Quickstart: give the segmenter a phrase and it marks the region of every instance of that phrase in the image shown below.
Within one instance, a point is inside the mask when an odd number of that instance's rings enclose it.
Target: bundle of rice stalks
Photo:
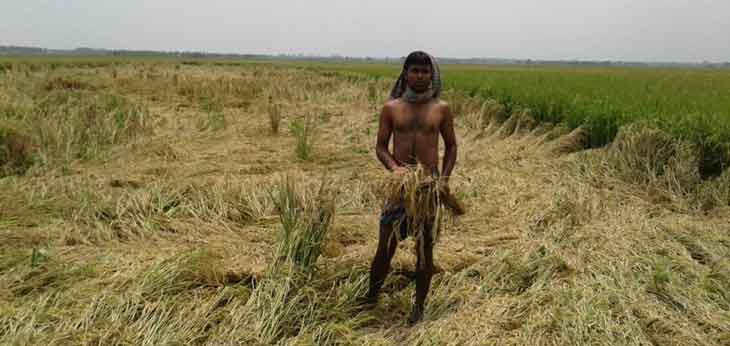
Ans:
[[[528,133],[537,127],[538,123],[534,118],[531,111],[529,109],[525,109],[519,113],[514,133],[523,135]]]
[[[223,259],[220,255],[207,249],[201,249],[188,252],[183,252],[162,261],[141,276],[140,293],[146,298],[160,298],[164,296],[184,292],[195,287],[220,287],[225,281]]]
[[[285,178],[275,189],[272,196],[273,203],[280,214],[282,229],[278,258],[287,259],[304,269],[311,269],[320,256],[325,237],[333,221],[335,213],[335,201],[337,192],[333,185],[330,181],[323,179],[317,189],[297,186],[293,184],[289,178]]]
[[[379,88],[377,84],[377,81],[370,81],[367,86],[368,86],[368,100],[370,104],[371,105],[375,107],[379,106],[381,102],[380,93],[381,95],[381,89],[383,88]]]
[[[578,127],[568,134],[560,139],[557,145],[554,149],[554,154],[567,154],[579,151],[587,148],[590,144],[590,133],[586,129],[582,127]]]
[[[518,124],[519,116],[513,113],[505,122],[503,122],[497,133],[500,138],[505,138],[512,135],[516,129]]]
[[[383,185],[383,191],[385,202],[385,209],[404,208],[406,219],[399,222],[408,222],[408,233],[416,239],[421,240],[423,236],[422,232],[426,225],[432,225],[433,239],[438,239],[444,209],[450,212],[451,216],[459,216],[465,214],[465,209],[463,205],[451,192],[444,178],[432,176],[421,164],[413,166],[408,166],[403,174],[393,174],[387,177]]]
[[[469,128],[480,131],[486,130],[492,127],[501,125],[507,119],[507,113],[504,106],[496,101],[491,99],[483,102],[480,108],[471,113],[463,114],[463,123]]]
[[[93,86],[86,82],[68,76],[66,77],[57,77],[47,80],[43,87],[45,91],[51,91],[60,89],[65,90],[92,90],[95,88]]]
[[[659,130],[639,125],[632,125],[621,129],[607,152],[608,157],[618,174],[628,182],[643,184],[651,183],[660,178],[665,178],[668,185],[677,185],[681,188],[687,189],[699,183],[700,177],[697,160],[699,151],[689,143],[673,138],[669,134]]]
[[[274,102],[272,96],[269,96],[269,102],[267,110],[268,111],[269,123],[271,130],[273,134],[278,134],[281,120],[281,108],[280,104]]]
[[[508,113],[505,106],[495,100],[488,100],[483,103],[480,111],[482,115],[482,124],[484,128],[485,128],[493,123],[499,125],[503,123],[508,117]]]
[[[0,177],[7,175],[18,174],[23,174],[34,164],[33,151],[33,146],[29,137],[24,135],[12,128],[4,126],[0,123]]]

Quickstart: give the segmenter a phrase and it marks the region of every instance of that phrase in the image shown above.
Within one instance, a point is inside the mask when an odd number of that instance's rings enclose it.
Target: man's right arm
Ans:
[[[392,110],[390,104],[385,104],[381,112],[379,123],[379,129],[377,134],[376,155],[381,162],[388,170],[392,171],[399,166],[393,155],[389,152],[388,147],[393,128],[392,121]]]

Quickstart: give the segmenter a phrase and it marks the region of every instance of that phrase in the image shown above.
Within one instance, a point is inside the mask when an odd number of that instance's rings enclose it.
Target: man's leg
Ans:
[[[366,297],[369,303],[373,304],[376,303],[379,292],[390,269],[390,264],[396,250],[398,241],[393,233],[393,225],[388,223],[384,224],[381,223],[380,228],[378,246],[376,254],[372,262],[370,274],[370,286],[369,291]]]
[[[433,272],[433,243],[432,228],[430,225],[424,228],[423,239],[418,239],[416,242],[417,262],[416,267],[416,292],[415,301],[408,322],[412,324],[422,320],[425,306],[425,301],[429,290]]]

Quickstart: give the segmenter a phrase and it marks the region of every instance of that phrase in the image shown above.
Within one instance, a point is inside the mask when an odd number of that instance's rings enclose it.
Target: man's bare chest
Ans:
[[[404,106],[397,111],[394,117],[394,126],[396,131],[403,132],[410,132],[414,131],[423,132],[433,132],[437,130],[441,121],[442,117],[437,107],[433,105],[419,105],[415,106]]]

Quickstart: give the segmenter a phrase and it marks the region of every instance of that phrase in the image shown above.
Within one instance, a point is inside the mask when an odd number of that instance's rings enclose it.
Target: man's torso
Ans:
[[[393,156],[400,164],[413,164],[420,163],[433,172],[438,170],[438,148],[440,128],[444,118],[444,103],[439,100],[435,100],[422,104],[409,103],[399,99],[390,102],[393,130]]]

